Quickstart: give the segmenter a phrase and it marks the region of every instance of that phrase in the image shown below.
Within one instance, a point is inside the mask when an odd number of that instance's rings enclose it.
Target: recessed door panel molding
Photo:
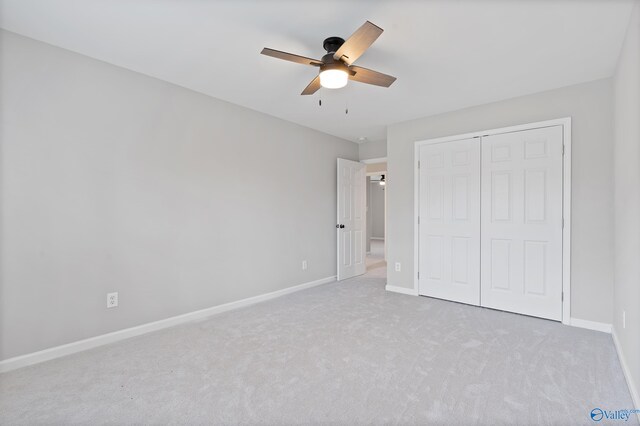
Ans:
[[[492,290],[507,291],[511,291],[511,240],[507,239],[491,239],[489,247],[490,268],[487,274],[489,278],[488,282],[482,283],[486,286],[488,285]]]
[[[545,296],[547,288],[546,284],[547,254],[546,256],[547,241],[524,241],[524,285],[525,293],[532,295]]]
[[[343,240],[342,249],[343,249],[342,254],[342,264],[344,268],[350,268],[352,265],[352,250],[350,249],[352,242],[351,235],[351,231],[343,231],[342,236],[342,242]]]
[[[549,141],[545,139],[526,139],[524,142],[524,159],[545,158],[548,156],[548,147]]]
[[[452,176],[452,188],[453,210],[453,220],[465,222],[469,220],[469,188],[470,184],[468,175],[460,175],[456,176]]]
[[[426,167],[430,169],[430,170],[442,168],[444,165],[444,154],[441,152],[435,152],[426,156],[425,161],[425,163]]]
[[[468,285],[469,283],[469,276],[470,272],[467,267],[469,263],[469,257],[470,245],[472,242],[472,238],[468,237],[453,236],[452,239],[452,260],[451,265],[452,269],[451,274],[453,283]]]
[[[480,302],[480,171],[480,141],[478,137],[445,143],[422,146],[419,151],[421,167],[419,174],[419,268],[421,272],[419,280],[419,294],[475,305]]]
[[[507,144],[497,144],[491,147],[491,162],[502,162],[511,160],[511,147]]]
[[[511,171],[500,170],[499,172],[493,172],[490,176],[490,187],[491,195],[489,200],[491,204],[491,222],[507,222],[511,221],[512,200],[512,175]]]
[[[427,193],[428,215],[429,219],[432,220],[442,221],[443,217],[444,177],[436,175],[427,177]]]
[[[416,202],[415,261],[417,271],[414,286],[418,294],[559,321],[571,324],[570,284],[571,184],[571,118],[559,119],[416,142],[415,198]]]
[[[543,169],[530,169],[525,171],[524,180],[525,201],[524,211],[526,223],[544,223],[546,218],[547,200],[548,196],[546,179],[547,175],[547,170]]]
[[[366,224],[366,164],[343,159],[337,159],[337,187],[338,191],[337,200],[337,279],[340,280],[363,274],[366,270],[365,256]]]
[[[487,307],[556,320],[562,320],[563,259],[563,129],[561,125],[487,136],[482,138],[482,157],[481,284],[481,305]],[[500,152],[505,146],[509,147],[509,157],[501,156],[500,161],[496,161],[496,152]]]
[[[444,243],[443,245],[444,236],[440,235],[428,235],[426,238],[425,253],[429,253],[426,259],[426,268],[427,278],[432,281],[436,281],[441,282],[443,279],[443,273],[442,275],[444,256],[443,249]]]
[[[469,164],[469,151],[467,150],[459,150],[461,151],[456,151],[453,153],[452,164],[454,166],[465,166]]]

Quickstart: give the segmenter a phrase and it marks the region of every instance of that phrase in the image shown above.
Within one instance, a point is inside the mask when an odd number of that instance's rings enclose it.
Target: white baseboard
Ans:
[[[419,294],[418,293],[415,289],[389,285],[386,285],[385,288],[386,291],[394,292],[409,295],[416,296]]]
[[[0,373],[64,356],[137,336],[151,332],[202,319],[213,315],[251,305],[317,286],[335,281],[336,277],[332,276],[280,290],[203,309],[121,330],[66,344],[0,361]]]
[[[631,396],[633,404],[635,409],[640,409],[640,391],[637,385],[634,381],[632,376],[623,351],[616,333],[615,328],[612,328],[612,336],[613,340],[622,368]],[[638,420],[640,421],[640,413],[637,413]]]
[[[569,325],[576,327],[588,329],[607,333],[611,333],[612,329],[612,325],[610,324],[597,322],[593,321],[574,318],[572,317],[570,321]]]

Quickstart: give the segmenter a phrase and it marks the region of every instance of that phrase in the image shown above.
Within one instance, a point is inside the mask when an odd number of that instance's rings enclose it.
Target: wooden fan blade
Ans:
[[[320,82],[320,78],[319,75],[315,77],[303,91],[300,95],[310,95],[314,94],[317,90],[319,90],[321,86]]]
[[[350,65],[363,54],[382,33],[384,30],[367,20],[355,33],[350,36],[334,54],[334,59],[343,61],[348,65]]]
[[[349,77],[350,81],[351,80],[374,85],[385,87],[389,87],[396,79],[396,77],[384,74],[379,72],[364,68],[356,66],[352,66],[348,68],[353,72]]]
[[[268,48],[263,48],[261,54],[301,64],[315,66],[321,66],[322,62],[318,60],[297,55],[289,53]]]

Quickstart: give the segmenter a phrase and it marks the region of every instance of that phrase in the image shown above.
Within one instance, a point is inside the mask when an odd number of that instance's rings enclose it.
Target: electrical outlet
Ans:
[[[623,329],[627,328],[626,327],[626,312],[627,311],[623,310],[622,315],[622,321]]]
[[[307,260],[303,260],[302,263],[302,270],[306,270],[308,265],[307,262]]]
[[[401,264],[400,262],[396,262],[395,265],[395,271],[397,272],[401,272]]]
[[[113,308],[118,307],[118,295],[117,291],[112,293],[108,293],[107,296],[107,308]]]

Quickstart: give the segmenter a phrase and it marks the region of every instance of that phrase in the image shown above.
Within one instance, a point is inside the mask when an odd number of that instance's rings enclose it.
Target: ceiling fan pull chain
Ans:
[[[348,109],[348,102],[349,101],[345,102],[345,114],[347,115],[349,110]]]
[[[319,101],[319,107],[323,106],[322,105],[322,101],[321,96],[320,94]]]

